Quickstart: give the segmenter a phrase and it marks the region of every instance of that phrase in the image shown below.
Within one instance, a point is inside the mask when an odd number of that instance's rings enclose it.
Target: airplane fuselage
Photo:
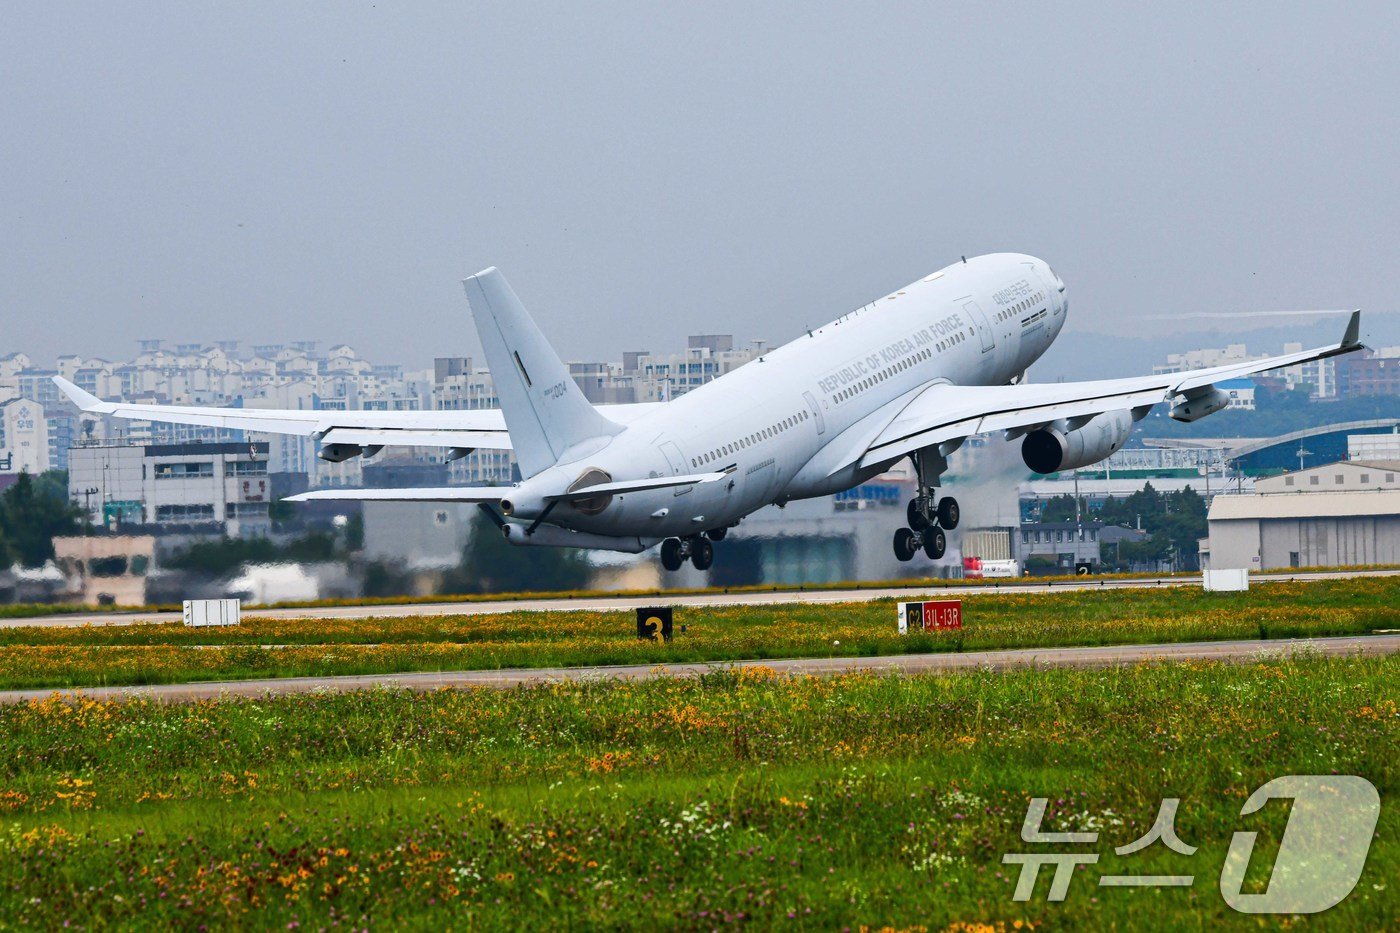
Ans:
[[[854,466],[851,451],[859,452],[884,423],[929,384],[1004,385],[1020,376],[1052,343],[1066,321],[1067,301],[1064,285],[1046,263],[1028,255],[1003,253],[976,257],[947,267],[802,336],[628,424],[619,434],[579,444],[554,466],[521,482],[511,494],[517,519],[537,518],[544,498],[595,470],[616,479],[726,471],[727,480],[617,495],[605,503],[562,504],[549,511],[547,522],[575,530],[648,539],[690,535],[730,525],[765,505],[834,493],[858,484],[887,468],[888,463]]]

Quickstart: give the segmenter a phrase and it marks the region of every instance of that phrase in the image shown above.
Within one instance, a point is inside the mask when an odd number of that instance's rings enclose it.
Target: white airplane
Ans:
[[[491,267],[463,282],[501,406],[499,410],[386,412],[218,409],[104,402],[59,377],[54,380],[81,410],[121,417],[309,436],[320,441],[319,457],[335,462],[393,445],[446,448],[449,460],[479,448],[513,449],[523,479],[511,486],[317,490],[289,499],[477,502],[514,545],[579,547],[638,553],[659,544],[663,566],[675,571],[687,560],[706,570],[728,528],[761,507],[850,489],[910,456],[919,485],[892,543],[900,560],[941,557],[960,513],[953,497],[935,498],[949,455],[970,436],[998,432],[1008,439],[1021,438],[1025,465],[1041,474],[1092,464],[1114,453],[1154,405],[1171,402],[1171,417],[1191,422],[1228,406],[1228,397],[1215,382],[1359,350],[1359,311],[1352,314],[1340,344],[1214,368],[1132,378],[1039,385],[1022,382],[1026,369],[1046,351],[1063,327],[1068,309],[1065,284],[1045,262],[1027,255],[1004,253],[965,259],[890,293],[668,403],[590,405],[500,272]]]

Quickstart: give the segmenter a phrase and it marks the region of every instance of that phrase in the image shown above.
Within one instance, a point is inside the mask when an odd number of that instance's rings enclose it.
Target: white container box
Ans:
[[[198,600],[185,600],[183,604],[184,625],[193,627],[226,626],[239,624],[241,612],[241,601],[237,599],[202,599]]]
[[[1207,570],[1203,572],[1203,587],[1206,592],[1230,592],[1247,591],[1249,587],[1248,576],[1249,570],[1243,569],[1234,569]]]

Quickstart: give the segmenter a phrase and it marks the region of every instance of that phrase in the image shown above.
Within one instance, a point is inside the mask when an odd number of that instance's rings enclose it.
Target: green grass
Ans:
[[[0,709],[0,847],[0,925],[269,926],[541,927],[618,926],[712,927],[729,922],[796,929],[1031,924],[1044,928],[1258,926],[1276,921],[1233,914],[1217,894],[1217,877],[1232,831],[1260,830],[1261,865],[1277,848],[1285,807],[1238,816],[1250,791],[1281,774],[1360,774],[1377,785],[1385,805],[1362,882],[1340,906],[1303,922],[1324,928],[1380,929],[1396,923],[1399,819],[1392,802],[1400,775],[1400,658],[1278,660],[1243,666],[1201,664],[900,678],[851,675],[821,680],[723,672],[691,679],[419,694],[386,691],[173,705],[47,701]],[[1077,874],[1066,900],[1013,902],[1015,871],[1001,863],[1002,853],[1046,849],[1021,843],[1017,835],[1031,796],[1051,798],[1049,829],[1099,828],[1101,863]],[[1164,795],[1182,798],[1176,831],[1201,850],[1187,858],[1158,847],[1119,859],[1111,850],[1146,833]],[[1107,873],[1195,874],[1191,889],[1100,889],[1093,879]]]
[[[1400,626],[1400,576],[1268,585],[1243,593],[1208,594],[1192,587],[1042,594],[1020,592],[966,596],[963,631],[899,636],[893,601],[686,608],[677,611],[677,635],[670,644],[637,641],[632,612],[569,611],[361,619],[251,620],[230,629],[193,629],[174,623],[109,626],[0,628],[0,689],[163,683],[202,680],[527,667],[877,655],[923,652],[1356,634]]]

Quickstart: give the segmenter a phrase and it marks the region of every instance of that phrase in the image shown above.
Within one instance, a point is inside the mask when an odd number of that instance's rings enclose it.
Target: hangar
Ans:
[[[1400,563],[1400,461],[1343,461],[1256,481],[1254,493],[1215,496],[1208,513],[1209,536],[1200,543],[1203,568],[1265,570],[1315,566],[1347,566]]]

